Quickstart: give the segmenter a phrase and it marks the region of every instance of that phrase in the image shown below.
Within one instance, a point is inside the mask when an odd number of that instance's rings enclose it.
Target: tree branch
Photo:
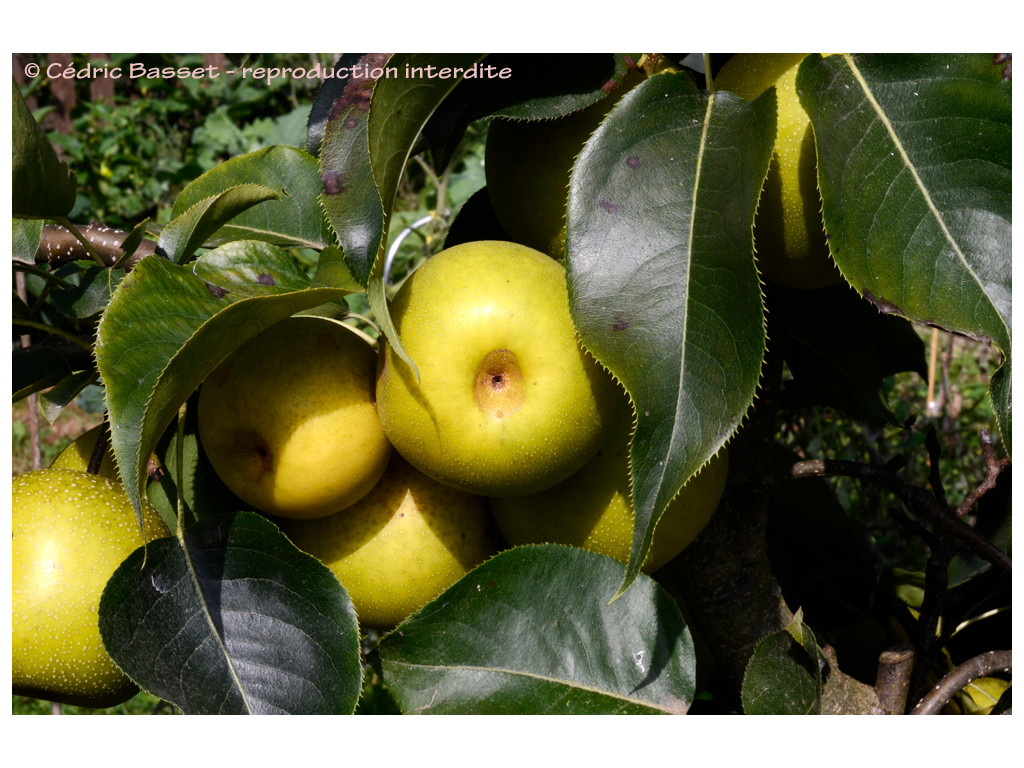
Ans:
[[[82,242],[66,227],[57,225],[44,225],[40,242],[35,255],[35,262],[56,267],[78,260],[94,260],[93,256]],[[130,233],[102,226],[94,221],[78,230],[107,267],[116,266],[124,255],[122,247]],[[136,250],[121,266],[126,271],[130,270],[138,261],[155,252],[155,242],[147,240],[142,240]]]
[[[880,655],[875,688],[883,714],[903,714],[907,703],[911,674],[914,664],[915,653],[913,647],[908,644],[901,644],[885,651]]]
[[[883,465],[872,465],[846,461],[819,459],[798,462],[782,473],[776,475],[776,481],[815,477],[846,476],[877,484],[894,494],[908,509],[913,515],[930,523],[937,529],[953,537],[965,547],[992,564],[1008,577],[1012,577],[1012,559],[989,542],[974,529],[954,514],[925,489],[911,485],[895,474],[905,465],[905,459],[900,455]],[[988,476],[979,488],[988,484],[995,485],[991,468]],[[1001,464],[999,471],[1007,465]]]
[[[975,657],[962,664],[942,678],[936,687],[919,701],[910,714],[918,715],[938,713],[953,697],[957,693],[974,680],[991,674],[998,671],[1010,672],[1012,668],[1012,651],[990,651]]]

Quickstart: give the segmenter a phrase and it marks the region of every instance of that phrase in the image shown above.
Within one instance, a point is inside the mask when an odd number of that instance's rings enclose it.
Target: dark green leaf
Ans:
[[[268,520],[251,512],[199,521],[179,538],[163,538],[135,551],[111,577],[100,601],[99,620],[103,642],[114,660],[138,685],[190,714],[352,714],[362,685],[358,627],[349,596],[325,566],[296,549]]]
[[[859,297],[846,283],[813,290],[793,289],[773,284],[766,289],[769,316],[777,322],[774,336],[779,344],[793,377],[784,387],[781,405],[790,408],[824,406],[840,410],[854,418],[878,425],[899,424],[886,399],[884,379],[898,372],[913,371],[927,379],[927,369],[923,343],[912,325],[901,317],[879,313],[873,305]]]
[[[1005,369],[993,383],[993,399],[1004,440],[1010,446],[1009,360],[1011,337],[1011,174],[1012,88],[990,56],[985,54],[810,56],[802,63],[796,84],[815,131],[824,220],[833,257],[849,283],[883,311],[992,342],[1006,358]]]
[[[543,119],[556,118],[590,105],[607,95],[613,81],[620,83],[630,67],[625,55],[584,53],[558,54],[491,53],[479,62],[476,76],[465,77],[439,106],[423,130],[423,136],[438,169],[446,167],[455,153],[468,125],[481,118],[500,115],[516,119]]]
[[[254,184],[274,190],[277,196],[239,213],[212,234],[212,243],[221,243],[233,240],[259,240],[283,247],[304,247],[320,250],[334,241],[318,201],[320,186],[318,164],[316,158],[294,147],[281,145],[266,148],[233,158],[215,167],[190,183],[176,199],[172,213],[176,218],[201,201],[240,185]]]
[[[128,259],[134,254],[141,244],[146,233],[148,224],[150,220],[147,218],[135,225],[130,232],[121,243],[122,255],[118,260],[118,265],[124,260]]]
[[[13,141],[12,194],[13,214],[14,218],[60,218],[70,213],[76,201],[77,189],[75,174],[71,171],[66,163],[60,161],[42,129],[33,117],[25,102],[18,85],[12,80],[12,137]]]
[[[611,604],[606,597],[622,580],[625,568],[618,561],[588,551],[553,545],[537,545],[505,550],[473,571],[386,636],[379,649],[385,683],[405,713],[549,714],[686,713],[694,697],[695,657],[692,637],[676,604],[656,582],[641,575],[632,589]]]
[[[365,53],[347,53],[340,56],[333,66],[333,76],[323,80],[311,105],[307,122],[307,152],[314,157],[320,157],[326,125],[330,117],[335,101],[343,95],[351,80],[351,68],[357,65]]]
[[[378,252],[384,230],[384,210],[371,168],[367,128],[370,102],[375,80],[367,78],[349,79],[331,106],[323,130],[320,157],[320,199],[328,220],[343,251],[350,270],[360,284],[365,287]],[[366,54],[351,66],[370,70],[385,66],[389,54]]]
[[[622,98],[585,146],[576,163],[570,185],[567,232],[568,275],[571,311],[584,345],[626,386],[637,411],[637,426],[630,449],[635,514],[634,541],[623,589],[629,585],[647,554],[657,519],[681,487],[732,436],[753,400],[765,344],[761,291],[753,257],[752,228],[755,207],[773,147],[774,91],[751,103],[723,93],[711,97],[697,90],[689,73],[654,75]]]
[[[454,72],[470,67],[483,57],[479,54],[400,54],[392,57],[388,62],[401,76],[384,78],[375,86],[367,128],[370,164],[383,207],[382,233],[376,258],[372,263],[367,286],[367,297],[372,311],[393,351],[416,370],[415,362],[408,358],[390,318],[383,280],[384,252],[392,208],[404,168],[420,132],[437,107],[459,82]],[[435,67],[438,72],[446,70],[454,74],[451,78],[425,79],[421,77],[405,77],[404,74],[426,66]]]
[[[337,288],[310,288],[308,283],[288,282],[287,289],[251,280],[252,274],[282,275],[287,254],[265,244],[249,247],[244,243],[232,243],[222,248],[235,255],[263,257],[264,261],[226,269],[219,248],[207,257],[222,266],[206,270],[205,257],[184,268],[159,257],[144,258],[121,282],[99,324],[96,347],[97,364],[106,387],[112,446],[129,496],[138,511],[146,461],[163,431],[177,414],[179,407],[207,375],[238,346],[269,326],[298,312],[339,298],[346,292]],[[205,272],[216,284],[197,277],[194,271]]]
[[[12,379],[13,401],[17,401],[35,392],[58,383],[73,373],[68,363],[59,352],[50,347],[33,346],[15,350],[12,359]]]
[[[538,56],[529,54],[493,54],[486,59],[485,64],[510,69],[510,77],[483,92],[479,98],[483,114],[528,120],[557,118],[584,108],[606,96],[625,76],[632,68],[625,54],[576,53]],[[631,61],[635,64],[639,56],[633,53]]]
[[[124,276],[124,272],[103,267],[89,266],[82,270],[78,284],[68,290],[54,290],[51,295],[54,304],[62,313],[73,318],[89,318],[101,312],[107,305],[114,291]]]
[[[801,621],[799,611],[790,626],[767,635],[757,645],[745,672],[741,692],[744,713],[748,715],[763,714],[820,714],[822,689],[821,672],[821,660],[811,630]]]

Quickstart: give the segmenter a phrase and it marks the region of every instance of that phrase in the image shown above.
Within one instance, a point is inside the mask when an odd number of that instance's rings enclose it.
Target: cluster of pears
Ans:
[[[430,258],[405,281],[389,307],[404,356],[384,339],[378,345],[348,324],[324,317],[296,316],[276,324],[239,347],[202,384],[198,406],[199,437],[213,467],[234,494],[274,519],[296,546],[324,562],[347,590],[362,625],[387,631],[507,544],[550,541],[590,548],[626,560],[633,535],[625,450],[632,424],[628,399],[602,367],[579,344],[569,313],[565,269],[557,260],[523,245],[501,241],[479,241],[453,246]],[[649,571],[677,553],[695,537],[716,505],[724,484],[724,460],[715,462],[693,480],[659,529]]]

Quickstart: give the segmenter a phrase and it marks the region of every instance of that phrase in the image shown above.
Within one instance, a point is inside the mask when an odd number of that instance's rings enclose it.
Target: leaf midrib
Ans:
[[[645,707],[659,712],[672,713],[668,709],[657,705],[651,702],[629,697],[615,692],[550,676],[526,671],[494,666],[483,666],[464,664],[441,665],[435,664],[423,664],[394,660],[387,660],[388,664],[413,670],[444,672],[461,671],[500,674],[531,679],[584,691],[631,704]]]
[[[982,294],[988,299],[988,294],[982,282],[975,271],[968,262],[965,255],[949,230],[941,213],[935,204],[926,186],[887,115],[872,93],[870,85],[853,59],[852,55],[847,53],[843,56],[864,96],[879,120],[886,130],[906,169],[910,174],[930,213],[939,226],[942,233],[957,257],[977,285]],[[989,304],[999,319],[1006,334],[1006,339],[1010,339],[1010,331],[1002,315],[989,300]]]

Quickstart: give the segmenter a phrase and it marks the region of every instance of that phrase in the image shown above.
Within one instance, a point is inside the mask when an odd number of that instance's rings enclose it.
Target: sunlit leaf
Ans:
[[[655,582],[643,574],[625,595],[609,604],[606,596],[621,582],[625,569],[619,561],[587,551],[550,544],[508,549],[484,563],[400,625],[384,639],[379,650],[385,683],[406,714],[601,714],[686,713],[693,699],[695,688],[695,653],[691,635],[673,599]]]
[[[765,345],[762,299],[753,254],[752,229],[755,207],[773,147],[774,91],[751,103],[723,93],[710,97],[699,91],[688,73],[655,75],[624,96],[588,141],[575,164],[570,185],[567,224],[567,257],[571,312],[585,346],[626,386],[636,408],[637,424],[631,447],[632,488],[635,517],[633,547],[623,589],[634,579],[648,551],[655,526],[666,506],[686,481],[732,436],[753,400]]]
[[[336,288],[314,288],[294,267],[287,253],[264,243],[250,244],[230,243],[187,266],[179,266],[159,257],[144,258],[122,281],[100,321],[96,346],[97,363],[106,387],[106,401],[111,427],[111,442],[127,492],[138,510],[146,461],[164,429],[171,423],[179,408],[208,374],[238,346],[273,324],[300,311],[338,299],[347,292]]]
[[[244,183],[229,188],[203,199],[184,211],[163,228],[157,243],[157,252],[178,263],[184,263],[205,243],[207,239],[240,213],[262,202],[278,199],[279,194],[271,188],[256,184]]]
[[[833,257],[848,281],[882,311],[992,342],[1007,360],[992,382],[993,400],[1004,442],[1010,447],[1011,245],[1012,87],[987,54],[870,55],[810,56],[802,63],[796,84],[815,131],[824,220]]]
[[[176,198],[172,214],[175,218],[185,213],[188,209],[206,199],[242,184],[255,184],[275,191],[277,195],[239,213],[223,224],[212,234],[211,241],[217,244],[233,240],[258,240],[283,247],[305,247],[320,250],[334,241],[318,201],[320,187],[319,168],[316,158],[294,147],[281,145],[268,147],[227,160],[191,182]]]

